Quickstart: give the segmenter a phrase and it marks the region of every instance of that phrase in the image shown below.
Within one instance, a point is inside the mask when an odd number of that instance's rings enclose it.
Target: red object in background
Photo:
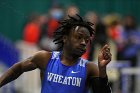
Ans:
[[[29,23],[25,26],[23,36],[23,40],[27,42],[36,44],[38,41],[40,32],[40,28],[38,24],[34,23]]]
[[[48,25],[47,34],[49,37],[53,37],[54,30],[55,32],[57,28],[58,28],[59,24],[57,20],[55,19],[51,19],[48,21]]]
[[[89,43],[88,43],[86,51],[82,56],[82,58],[86,59],[87,61],[89,57],[89,52],[90,48]]]
[[[110,37],[114,40],[117,40],[119,36],[119,32],[117,28],[118,27],[113,27],[109,29],[109,33],[108,33]]]

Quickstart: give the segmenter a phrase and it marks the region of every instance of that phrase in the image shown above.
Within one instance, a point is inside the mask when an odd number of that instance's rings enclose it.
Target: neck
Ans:
[[[77,61],[79,57],[77,57],[68,52],[64,51],[62,51],[61,58],[62,65],[63,64],[69,66],[74,65]]]

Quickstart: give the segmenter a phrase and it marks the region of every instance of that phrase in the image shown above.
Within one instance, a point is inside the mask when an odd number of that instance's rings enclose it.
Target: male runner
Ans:
[[[84,20],[78,15],[74,16],[76,17],[70,17],[69,15],[69,18],[60,22],[60,26],[54,34],[55,38],[54,42],[60,46],[60,51],[51,51],[53,52],[43,51],[43,50],[38,52],[34,55],[25,60],[22,61],[15,64],[10,68],[9,68],[7,72],[3,74],[0,78],[0,87],[16,79],[22,74],[25,72],[33,70],[37,68],[39,68],[41,72],[42,82],[42,86],[41,93],[87,93],[89,88],[91,87],[92,91],[95,93],[111,93],[110,86],[109,88],[108,81],[106,72],[106,68],[107,64],[111,61],[111,56],[110,49],[108,45],[106,45],[101,49],[99,54],[98,57],[98,66],[93,63],[81,58],[82,54],[86,52],[86,46],[90,41],[91,36],[94,36],[94,31],[92,27],[93,24]]]

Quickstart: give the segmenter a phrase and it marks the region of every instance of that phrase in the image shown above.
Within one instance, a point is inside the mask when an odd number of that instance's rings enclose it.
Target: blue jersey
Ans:
[[[48,63],[46,67],[45,74],[44,73],[44,78],[42,86],[41,93],[87,93],[87,90],[85,85],[86,79],[86,66],[87,60],[85,60],[81,58],[78,59],[77,63],[76,63],[72,66],[66,66],[61,63],[60,58],[60,54],[62,53],[54,51],[53,53],[52,51],[52,55],[51,58]]]

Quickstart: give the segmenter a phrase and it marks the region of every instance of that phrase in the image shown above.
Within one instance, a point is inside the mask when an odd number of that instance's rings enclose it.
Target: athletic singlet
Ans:
[[[87,90],[85,85],[86,79],[86,66],[85,66],[87,62],[87,60],[80,58],[79,58],[77,63],[76,63],[72,66],[66,66],[61,63],[60,58],[60,54],[62,53],[54,51],[53,53],[52,51],[52,55],[46,67],[46,68],[43,81],[42,86],[41,93],[87,93]]]

